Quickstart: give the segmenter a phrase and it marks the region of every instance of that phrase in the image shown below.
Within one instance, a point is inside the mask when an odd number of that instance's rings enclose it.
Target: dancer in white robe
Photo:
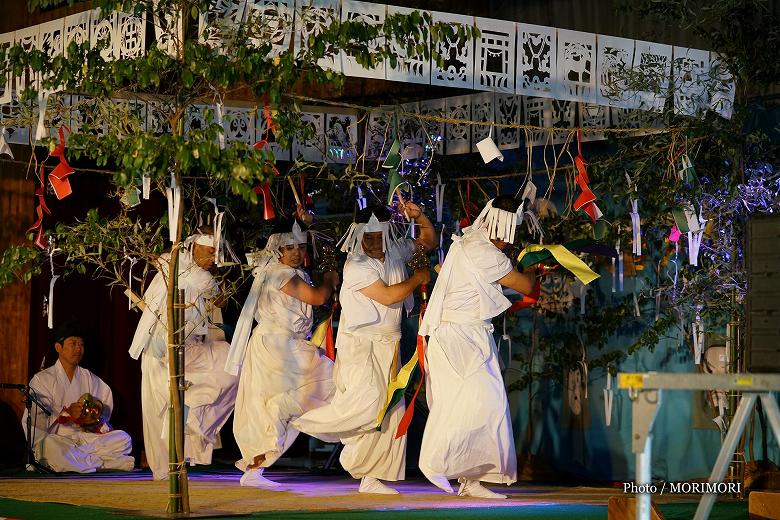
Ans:
[[[516,481],[516,456],[507,397],[499,366],[491,319],[511,307],[500,286],[510,287],[526,295],[532,290],[534,279],[532,272],[521,273],[513,269],[511,261],[501,250],[514,239],[516,225],[522,218],[522,205],[513,197],[501,196],[489,202],[472,226],[464,228],[462,237],[455,236],[432,293],[419,333],[430,336],[426,353],[426,394],[429,410],[421,448],[419,467],[429,480],[446,492],[453,493],[448,479],[458,479],[461,484],[458,495],[487,498],[507,498],[484,487],[479,481],[509,485]]]
[[[307,273],[301,269],[307,250],[308,234],[294,218],[289,218],[278,221],[263,251],[249,256],[255,278],[237,324],[225,370],[232,374],[240,374],[233,429],[242,457],[235,465],[244,472],[240,485],[271,489],[280,485],[263,476],[263,469],[270,466],[290,447],[299,432],[288,424],[307,411],[327,404],[334,394],[333,375],[333,362],[309,340],[313,322],[312,305],[322,305],[328,301],[340,278],[335,271],[325,272],[320,287],[313,287]],[[252,330],[254,320],[258,325]]]
[[[330,404],[306,413],[291,423],[297,429],[325,441],[340,441],[345,445],[340,457],[341,465],[355,478],[361,479],[359,491],[367,493],[394,494],[398,492],[380,481],[404,480],[406,436],[395,439],[395,433],[405,408],[403,401],[388,413],[378,432],[376,428],[377,416],[385,403],[389,378],[399,369],[398,349],[403,308],[411,309],[414,288],[431,280],[428,269],[416,271],[409,277],[405,266],[419,243],[428,251],[437,245],[437,235],[431,223],[416,204],[409,202],[399,204],[399,209],[421,226],[417,241],[395,238],[388,208],[380,206],[371,206],[359,212],[355,222],[344,237],[342,250],[350,252],[344,268],[340,301],[342,310],[336,343],[337,353],[335,372],[336,393]]]
[[[101,469],[110,469],[128,471],[133,469],[134,459],[130,454],[132,447],[130,436],[124,431],[112,429],[108,423],[113,407],[112,391],[105,382],[88,370],[79,366],[84,352],[84,341],[76,323],[66,322],[55,331],[55,348],[58,354],[58,361],[52,366],[37,373],[30,382],[30,390],[52,415],[47,416],[37,406],[33,405],[32,434],[35,457],[42,464],[57,472],[70,472],[89,473]],[[78,401],[82,395],[87,393],[103,403],[102,416],[94,428],[85,428],[74,421],[82,415],[83,405]],[[26,433],[27,412],[25,411],[22,421]]]
[[[218,285],[209,271],[215,261],[213,236],[210,229],[202,229],[200,233],[189,237],[185,242],[186,248],[180,251],[178,287],[185,291],[185,380],[190,384],[185,393],[186,418],[185,431],[185,458],[192,464],[211,464],[212,451],[220,446],[219,432],[233,410],[237,390],[238,378],[223,371],[229,348],[223,332],[217,325],[222,322],[220,309],[215,305],[220,293]],[[169,380],[167,342],[167,318],[166,301],[169,253],[164,253],[157,263],[158,272],[143,296],[144,310],[135,333],[129,353],[135,359],[141,357],[142,373],[141,401],[143,413],[144,446],[148,463],[155,480],[167,480],[169,471],[168,434]]]

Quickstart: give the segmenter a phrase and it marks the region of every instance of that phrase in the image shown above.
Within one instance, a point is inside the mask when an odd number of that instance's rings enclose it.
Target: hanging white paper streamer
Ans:
[[[358,186],[357,189],[358,195],[356,200],[357,200],[358,209],[365,209],[367,206],[367,201],[364,195],[360,186]]]
[[[676,293],[676,289],[678,280],[679,271],[678,260],[679,242],[675,242],[675,254],[673,262],[675,267],[675,272],[673,280],[673,288]]]
[[[632,293],[635,317],[639,318],[640,316],[641,318],[641,314],[637,298],[636,293]]]
[[[700,314],[699,315],[700,306],[697,306],[697,311],[694,322],[692,324],[692,330],[695,359],[695,364],[701,364],[701,359],[704,343],[704,329]]]
[[[130,256],[126,258],[128,258],[130,263],[128,274],[128,310],[132,310],[133,304],[132,293],[133,269],[134,265],[138,262],[137,258]]]
[[[216,114],[217,124],[220,126],[222,130],[219,135],[219,145],[220,149],[225,149],[225,136],[226,130],[224,126],[223,120],[224,116],[224,108],[223,104],[220,99],[216,104]]]
[[[606,377],[606,386],[603,390],[604,395],[605,417],[605,423],[608,428],[611,423],[612,410],[613,398],[614,392],[612,388],[612,377],[608,370],[607,372]]]
[[[444,185],[441,181],[441,178],[439,174],[437,174],[437,184],[435,187],[436,218],[437,223],[442,223],[443,205],[443,199],[445,183]]]
[[[624,287],[624,256],[620,249],[620,242],[618,239],[618,269],[619,291],[623,293]]]
[[[222,224],[224,213],[219,211],[216,198],[205,197],[205,200],[213,204],[214,208],[214,217],[212,226],[213,228],[213,246],[215,250],[215,258],[218,266],[222,266],[224,262],[224,253],[221,247],[222,241]]]
[[[416,237],[416,222],[414,218],[410,219],[410,230],[411,238],[414,240]]]
[[[151,177],[147,174],[143,174],[142,179],[142,195],[143,199],[148,200],[150,195],[151,183]]]
[[[616,258],[612,256],[611,260],[612,272],[612,284],[611,291],[612,293],[616,293],[616,283],[617,275],[616,262]],[[619,253],[619,249],[616,248],[618,251]]]
[[[178,216],[181,199],[181,188],[176,185],[174,177],[172,175],[171,182],[171,187],[166,188],[166,194],[168,203],[169,233],[169,238],[171,242],[175,242],[178,230]]]
[[[656,291],[655,302],[655,314],[654,321],[658,321],[660,317],[660,311],[661,295],[660,291]]]
[[[439,247],[438,253],[439,265],[443,265],[445,257],[444,244],[444,237],[445,225],[442,225],[442,228],[440,232]]]
[[[2,127],[0,131],[0,155],[4,154],[8,155],[13,159],[15,158],[10,147],[6,139],[6,128]]]
[[[632,253],[635,255],[642,255],[641,240],[641,230],[640,217],[638,211],[638,200],[633,199],[631,200],[632,210],[630,214],[632,222]]]
[[[47,105],[49,96],[49,92],[40,91],[38,94],[39,115],[35,135],[35,141],[39,141],[48,136],[48,132],[45,126],[45,118]]]
[[[48,306],[47,310],[48,314],[47,318],[48,318],[47,324],[49,329],[53,329],[54,327],[53,321],[54,317],[54,286],[60,275],[55,275],[54,272],[53,256],[56,250],[54,244],[54,240],[50,238],[49,243],[49,256],[51,276],[48,299]]]
[[[580,299],[580,315],[585,315],[586,311],[586,300],[587,292],[588,288],[586,284],[584,284],[578,280],[579,285]]]

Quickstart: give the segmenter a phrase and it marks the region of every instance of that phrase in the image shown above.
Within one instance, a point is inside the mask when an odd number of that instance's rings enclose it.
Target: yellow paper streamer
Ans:
[[[416,368],[418,359],[416,350],[412,357],[399,371],[397,375],[390,380],[387,391],[385,404],[381,409],[377,418],[377,427],[380,426],[388,410],[387,410],[396,391],[404,388],[408,385],[412,372]]]
[[[578,257],[562,245],[529,245],[522,251],[518,257],[518,261],[521,261],[524,256],[528,253],[534,253],[545,249],[549,251],[560,265],[569,271],[584,284],[588,284],[600,276],[592,270]]]
[[[318,324],[312,334],[310,341],[317,346],[321,348],[324,343],[326,338],[328,326],[331,318],[331,315]]]

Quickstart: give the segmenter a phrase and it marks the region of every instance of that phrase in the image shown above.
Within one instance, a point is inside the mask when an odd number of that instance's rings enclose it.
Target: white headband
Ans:
[[[523,216],[523,203],[520,204],[517,210],[513,212],[493,207],[493,198],[486,205],[470,227],[472,230],[483,229],[487,230],[490,239],[499,239],[508,243],[513,243],[515,236],[516,226],[522,222]],[[464,228],[464,232],[468,231]]]
[[[187,240],[187,244],[196,244],[209,247],[215,247],[215,240],[213,235],[209,234],[192,234]]]
[[[373,213],[367,223],[352,223],[337,245],[341,245],[341,251],[349,253],[365,254],[362,245],[363,236],[367,232],[382,232],[382,251],[386,253],[391,244],[395,242],[397,238],[394,227],[390,221],[381,222]]]

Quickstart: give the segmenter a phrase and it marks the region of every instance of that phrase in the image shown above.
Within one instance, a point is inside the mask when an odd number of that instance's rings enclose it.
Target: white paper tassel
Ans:
[[[607,372],[606,377],[606,386],[603,390],[604,395],[605,417],[605,423],[608,428],[611,424],[612,408],[613,398],[614,392],[612,389],[612,377],[608,370]]]
[[[9,155],[14,160],[14,156],[10,147],[7,142],[6,137],[6,128],[2,127],[0,131],[0,155],[4,154]]]
[[[639,318],[640,316],[641,318],[641,314],[636,293],[632,293],[633,299],[634,311],[635,317]]]
[[[638,200],[635,199],[631,201],[632,211],[630,214],[632,221],[632,253],[635,255],[642,255],[641,242],[641,230],[640,217],[638,211]]]
[[[444,237],[445,225],[442,225],[442,228],[440,232],[439,247],[438,253],[439,265],[443,265],[445,257],[444,244]]]
[[[49,93],[43,92],[39,92],[38,97],[39,115],[36,128],[35,139],[36,142],[48,137],[48,132],[45,126],[45,120],[47,104],[49,96]]]
[[[129,288],[128,295],[128,310],[132,310],[133,305],[133,301],[131,296],[132,292],[133,272],[134,265],[139,261],[135,258],[133,256],[128,257],[130,264],[128,274],[128,290]]]
[[[358,194],[357,198],[357,202],[358,208],[359,209],[361,210],[366,208],[367,206],[367,201],[360,186],[358,186],[357,189]]]
[[[54,315],[54,288],[55,284],[59,277],[59,275],[53,275],[50,282],[48,301],[48,320],[47,324],[49,329],[53,329],[54,327],[53,323]]]
[[[692,330],[695,359],[695,364],[701,364],[701,358],[703,350],[704,340],[704,329],[700,314],[697,309],[696,317],[692,325]]]
[[[224,107],[222,102],[218,101],[216,104],[216,115],[217,123],[222,129],[219,135],[219,145],[220,149],[225,149],[225,130],[223,121],[224,117]]]
[[[171,187],[166,188],[166,193],[168,205],[169,229],[169,238],[171,242],[175,242],[178,233],[178,214],[181,201],[181,188],[175,184],[175,180],[172,176],[171,183]]]
[[[150,196],[151,184],[151,179],[148,174],[144,173],[142,177],[142,196],[144,200],[148,200]]]
[[[702,218],[701,214],[698,215],[698,231],[688,231],[687,236],[688,240],[689,264],[693,266],[698,266],[698,260],[699,252],[704,230],[704,225],[707,221]]]
[[[436,218],[437,223],[442,223],[443,207],[443,199],[445,184],[442,184],[440,175],[437,173],[437,184],[435,187]]]

